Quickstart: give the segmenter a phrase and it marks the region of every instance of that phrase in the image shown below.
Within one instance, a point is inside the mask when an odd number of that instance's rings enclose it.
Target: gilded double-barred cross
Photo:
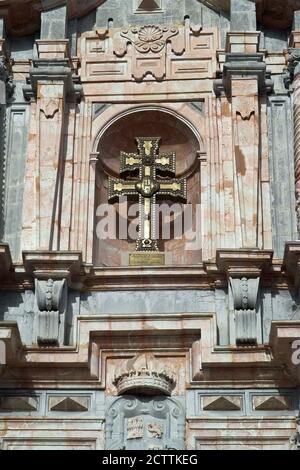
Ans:
[[[139,234],[137,242],[137,251],[158,251],[155,217],[156,196],[165,196],[181,202],[186,202],[187,191],[185,178],[175,179],[176,157],[175,153],[165,154],[159,154],[160,137],[138,137],[136,140],[138,148],[138,153],[129,153],[121,152],[120,161],[120,175],[128,176],[128,179],[123,179],[109,178],[109,202],[114,203],[119,197],[124,196],[138,198],[139,202]],[[133,172],[138,172],[138,176],[134,176]]]

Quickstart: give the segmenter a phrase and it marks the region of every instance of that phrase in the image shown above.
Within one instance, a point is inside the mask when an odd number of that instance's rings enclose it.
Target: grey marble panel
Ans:
[[[282,259],[285,242],[297,239],[294,185],[293,139],[293,135],[292,114],[290,98],[286,95],[269,97],[268,108],[269,142],[270,166],[271,188],[271,200],[273,231],[273,243],[276,256]]]
[[[231,31],[256,31],[257,27],[256,20],[256,7],[255,3],[248,0],[231,0]]]
[[[42,12],[41,17],[41,39],[61,39],[66,38],[67,34],[67,6],[62,6],[64,7],[56,8]]]
[[[6,180],[5,226],[5,241],[9,243],[11,252],[14,259],[20,258],[20,242],[22,223],[23,193],[24,187],[26,155],[28,138],[28,120],[29,118],[28,105],[21,103],[20,104],[14,103],[7,111],[7,157]]]
[[[250,416],[256,417],[259,416],[296,416],[299,409],[299,391],[292,389],[267,389],[261,390],[257,389],[241,390],[233,389],[217,390],[193,390],[187,391],[186,399],[187,401],[187,418],[201,417]]]

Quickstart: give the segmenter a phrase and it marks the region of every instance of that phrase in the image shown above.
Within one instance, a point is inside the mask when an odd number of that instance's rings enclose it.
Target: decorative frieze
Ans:
[[[197,80],[214,74],[216,67],[214,51],[218,46],[218,40],[215,29],[202,30],[202,26],[192,24],[187,18],[184,26],[173,25],[145,24],[124,29],[112,28],[110,24],[107,29],[98,29],[94,32],[85,34],[81,39],[82,62],[82,82],[131,82],[133,77],[135,82],[154,80],[159,82],[164,79],[171,80]]]

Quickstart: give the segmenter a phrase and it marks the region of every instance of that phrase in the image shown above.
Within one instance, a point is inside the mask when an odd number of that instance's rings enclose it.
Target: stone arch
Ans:
[[[97,155],[95,194],[95,208],[107,203],[108,185],[108,177],[119,177],[119,160],[120,150],[130,153],[136,151],[135,137],[144,136],[158,136],[162,138],[161,152],[176,152],[177,157],[177,177],[186,177],[188,181],[188,208],[185,213],[186,221],[189,217],[194,220],[191,230],[196,231],[196,219],[197,206],[201,201],[200,169],[199,154],[204,152],[204,141],[195,123],[188,118],[196,114],[196,120],[201,121],[201,104],[196,112],[190,105],[182,106],[187,112],[188,117],[183,116],[175,109],[152,105],[146,106],[136,106],[130,109],[125,109],[113,115],[103,124],[103,117],[99,116],[95,119],[102,120],[102,126],[95,135],[93,143],[92,153]],[[171,219],[170,239],[168,230],[161,234],[161,250],[171,253],[168,264],[196,264],[201,262],[201,248],[185,249],[191,245],[187,241],[187,237],[178,238],[176,234],[180,223],[184,230],[184,216],[180,213],[176,223],[172,212]],[[135,240],[118,236],[112,240],[99,240],[99,232],[94,231],[94,250],[93,261],[96,266],[119,266],[127,263],[122,257],[123,253],[135,252]],[[99,222],[95,214],[95,227]],[[119,215],[121,209],[116,205]],[[119,235],[119,226],[115,226]]]

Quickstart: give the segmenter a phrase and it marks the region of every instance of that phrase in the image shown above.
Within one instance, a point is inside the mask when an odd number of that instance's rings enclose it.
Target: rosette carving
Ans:
[[[168,40],[179,32],[177,27],[162,27],[155,25],[146,25],[139,27],[134,27],[128,30],[122,30],[121,36],[129,40],[133,44],[134,44],[137,51],[141,53],[146,53],[150,52],[157,53],[162,51],[165,47]]]

